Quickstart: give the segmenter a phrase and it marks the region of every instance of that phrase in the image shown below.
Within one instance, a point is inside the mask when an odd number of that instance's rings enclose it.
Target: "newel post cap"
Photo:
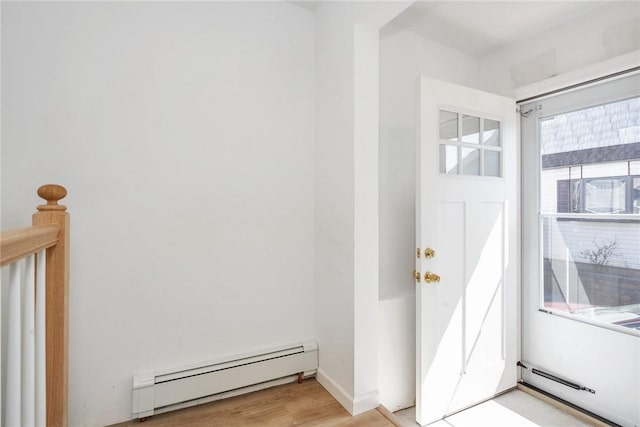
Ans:
[[[62,205],[58,205],[58,201],[64,198],[67,194],[67,190],[63,186],[54,184],[47,184],[38,188],[37,193],[41,198],[47,201],[47,205],[40,205],[37,207],[38,211],[66,210],[66,206]]]

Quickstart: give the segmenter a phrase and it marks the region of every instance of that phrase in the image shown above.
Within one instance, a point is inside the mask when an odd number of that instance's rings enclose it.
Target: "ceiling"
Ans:
[[[285,0],[288,1],[288,2],[304,8],[310,10],[315,11],[318,7],[321,0]]]
[[[502,1],[494,2],[474,1],[418,1],[391,22],[399,26],[416,32],[435,41],[478,58],[511,44],[533,36],[612,2],[608,1]]]
[[[536,1],[518,0],[501,0],[495,1],[473,0],[414,0],[414,3],[392,21],[396,26],[410,30],[441,44],[478,58],[482,57],[500,49],[545,32],[601,8],[605,8],[634,4],[637,8],[617,8],[621,10],[631,10],[634,17],[640,16],[640,0],[540,0]],[[285,0],[291,3],[314,12],[323,1],[350,1],[348,0]],[[609,22],[615,28],[617,22]],[[606,21],[606,12],[601,18]],[[367,0],[371,1],[386,1],[384,0]]]

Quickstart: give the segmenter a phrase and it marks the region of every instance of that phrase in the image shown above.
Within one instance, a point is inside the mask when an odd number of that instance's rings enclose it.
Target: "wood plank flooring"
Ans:
[[[379,412],[374,410],[353,417],[314,379],[307,379],[301,384],[287,384],[248,394],[154,416],[142,423],[136,420],[114,425],[118,427],[162,427],[171,426],[216,427],[245,427],[258,426],[281,427],[294,426],[317,427],[331,426],[340,427],[389,427],[394,425]]]

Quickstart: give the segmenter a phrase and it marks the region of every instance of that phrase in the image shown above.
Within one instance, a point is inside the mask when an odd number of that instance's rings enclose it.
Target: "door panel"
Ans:
[[[479,205],[469,227],[474,233],[479,233],[482,238],[472,240],[468,248],[467,271],[471,272],[467,282],[466,299],[474,304],[466,304],[466,362],[471,370],[483,369],[495,363],[504,361],[504,334],[483,334],[484,330],[499,330],[502,320],[503,290],[503,268],[504,220],[503,211],[504,207],[502,203],[484,203]]]
[[[491,398],[516,385],[517,337],[517,219],[516,215],[518,179],[516,168],[518,161],[515,120],[515,102],[510,99],[447,83],[423,78],[420,87],[420,124],[418,149],[417,246],[423,250],[428,247],[435,249],[435,257],[429,258],[422,256],[416,260],[416,269],[422,275],[417,287],[417,349],[416,415],[418,424],[425,425],[469,406]],[[424,277],[427,272],[440,275],[440,281],[427,282]]]
[[[458,378],[463,366],[463,343],[456,331],[462,330],[463,326],[462,300],[464,291],[460,285],[464,280],[465,258],[459,254],[465,243],[464,233],[465,227],[465,204],[461,202],[446,202],[437,204],[435,221],[443,226],[437,229],[432,246],[437,249],[432,264],[432,271],[440,272],[447,268],[448,274],[443,275],[438,286],[427,286],[421,290],[425,293],[425,310],[431,313],[437,313],[431,326],[423,329],[429,335],[424,337],[425,374],[424,383],[440,384],[440,387],[424,388],[423,400],[430,402],[429,407],[447,408],[458,384],[447,379]],[[441,301],[451,301],[454,303],[441,303]]]

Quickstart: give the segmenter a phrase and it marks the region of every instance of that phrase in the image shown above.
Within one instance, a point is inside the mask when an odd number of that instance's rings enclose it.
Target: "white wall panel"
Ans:
[[[133,374],[303,340],[313,336],[312,294],[313,260],[314,12],[283,2],[121,2],[9,2],[2,5],[2,229],[25,225],[38,202],[35,191],[41,184],[53,182],[65,185],[70,194],[65,200],[72,217],[70,293],[70,425],[108,425],[131,417],[131,378]]]

